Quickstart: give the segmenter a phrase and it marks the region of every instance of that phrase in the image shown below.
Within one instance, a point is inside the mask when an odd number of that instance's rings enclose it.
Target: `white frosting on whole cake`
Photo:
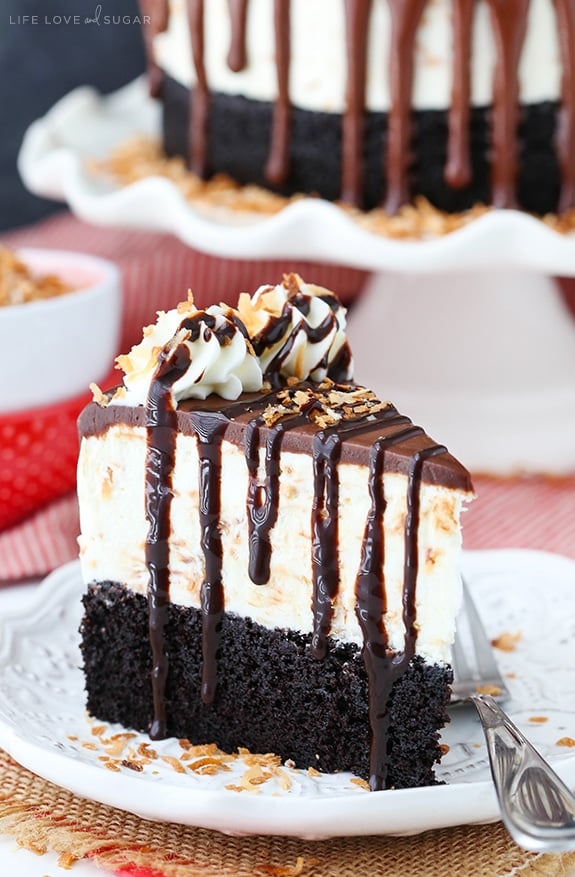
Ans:
[[[346,72],[346,44],[343,0],[292,0],[291,27],[291,59],[289,93],[292,105],[310,110],[342,113],[345,106]],[[210,0],[205,5],[205,58],[208,82],[211,90],[233,95],[240,94],[255,100],[274,101],[277,95],[277,78],[273,24],[273,3],[268,0],[250,0],[247,25],[247,67],[235,73],[227,65],[230,36],[228,0]],[[451,0],[432,0],[427,7],[417,34],[415,53],[415,75],[412,106],[417,110],[446,110],[451,104],[453,54],[452,49]],[[521,57],[519,72],[521,101],[526,104],[559,99],[561,74],[556,14],[553,0],[530,0],[527,34]],[[390,104],[389,81],[389,50],[391,35],[389,8],[386,2],[374,2],[369,39],[367,78],[367,108],[374,111],[388,111]],[[155,57],[161,68],[177,81],[189,87],[195,82],[185,0],[171,0],[168,30],[155,38]],[[488,106],[492,101],[495,40],[486,1],[478,0],[476,6],[471,63],[472,101],[473,106]]]

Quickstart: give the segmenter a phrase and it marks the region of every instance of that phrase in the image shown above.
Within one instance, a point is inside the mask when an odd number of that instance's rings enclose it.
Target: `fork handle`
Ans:
[[[527,850],[560,852],[575,849],[575,797],[551,767],[542,757],[490,695],[474,694],[470,698],[477,710],[485,736],[493,780],[505,826],[516,842]]]

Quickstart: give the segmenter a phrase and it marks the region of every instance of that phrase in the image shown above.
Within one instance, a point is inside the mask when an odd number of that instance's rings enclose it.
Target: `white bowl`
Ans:
[[[118,269],[109,261],[89,255],[59,250],[23,249],[17,255],[37,274],[57,274],[64,282],[73,287],[72,291],[55,297],[22,304],[0,307],[0,412],[5,413],[53,404],[83,393],[91,382],[103,380],[109,373],[118,350],[121,314],[121,281]]]

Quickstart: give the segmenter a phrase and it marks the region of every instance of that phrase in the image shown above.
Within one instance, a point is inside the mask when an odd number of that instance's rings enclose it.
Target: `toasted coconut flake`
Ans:
[[[370,787],[366,780],[358,777],[352,777],[349,782],[367,791],[370,791]]]
[[[292,781],[288,773],[279,766],[276,771],[276,776],[278,780],[279,785],[283,790],[287,791],[291,789],[293,785]]]
[[[129,759],[123,759],[121,762],[122,766],[123,766],[137,772],[143,772],[143,765],[137,762],[133,761]]]
[[[150,744],[146,742],[143,742],[138,745],[137,751],[139,756],[147,759],[152,760],[157,759],[158,755],[156,750],[150,747]]]
[[[89,384],[89,388],[92,393],[93,401],[101,407],[106,407],[109,401],[107,396],[96,383],[93,382]]]
[[[177,773],[181,774],[185,773],[185,768],[181,761],[175,757],[166,755],[160,756],[161,760],[167,764]]]
[[[288,198],[251,184],[242,186],[227,176],[220,174],[207,181],[202,180],[188,169],[182,157],[166,157],[157,139],[139,135],[116,147],[103,161],[90,161],[87,165],[89,172],[111,178],[117,185],[127,185],[150,176],[159,176],[171,181],[188,200],[213,211],[224,210],[263,216],[275,214],[289,204],[310,196],[295,195]],[[466,211],[454,214],[446,213],[436,208],[420,195],[410,204],[405,205],[392,217],[380,209],[363,211],[342,203],[336,204],[348,217],[369,232],[395,239],[426,239],[444,236],[468,224],[494,208],[479,204]],[[575,228],[575,209],[559,216],[549,214],[541,221],[558,232],[567,233]]]
[[[56,274],[37,274],[28,267],[25,262],[20,259],[17,254],[8,248],[0,245],[0,307],[23,304],[56,297],[64,293],[71,292],[73,288],[64,282]]]
[[[213,756],[205,756],[196,760],[192,764],[187,765],[189,769],[196,773],[203,774],[211,774],[220,771],[228,771],[231,769],[225,761],[225,756]]]
[[[490,642],[492,646],[502,651],[509,652],[514,652],[517,646],[523,635],[519,632],[512,633],[510,632],[504,632]]]
[[[501,693],[501,688],[497,686],[493,685],[486,684],[484,685],[478,685],[476,689],[476,694],[486,694],[495,697],[499,696]]]

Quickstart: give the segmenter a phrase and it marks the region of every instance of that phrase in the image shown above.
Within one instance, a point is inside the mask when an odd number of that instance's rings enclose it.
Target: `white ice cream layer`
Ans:
[[[261,625],[310,632],[312,628],[312,571],[310,486],[313,482],[312,456],[299,453],[282,452],[278,520],[271,533],[272,553],[270,583],[256,586],[248,576],[248,532],[246,510],[248,476],[244,450],[224,440],[222,448],[221,513],[225,607],[228,612],[249,617]],[[140,594],[146,594],[149,579],[145,561],[145,541],[148,527],[144,511],[146,440],[145,428],[117,424],[109,427],[103,434],[82,439],[78,473],[78,492],[81,514],[80,556],[85,583],[108,580],[121,582]],[[448,662],[460,594],[459,560],[460,550],[459,516],[465,493],[425,483],[422,487],[419,533],[419,570],[417,580],[417,653],[432,662]],[[170,599],[175,604],[199,607],[204,564],[200,538],[197,443],[195,437],[179,434],[177,440],[171,512],[170,563]],[[365,524],[369,508],[368,467],[343,462],[340,466],[339,551],[340,585],[335,605],[331,634],[339,640],[361,644],[363,639],[355,613],[355,588]],[[402,601],[407,478],[401,474],[385,473],[384,486],[387,505],[384,517],[385,539],[384,579],[388,610],[384,620],[392,648],[403,649]],[[259,476],[264,485],[263,458]]]
[[[295,106],[315,111],[342,112],[345,106],[346,70],[346,41],[343,0],[291,0],[291,37],[290,98]],[[247,68],[236,74],[226,64],[230,41],[230,24],[227,0],[209,0],[205,5],[205,58],[208,82],[212,91],[243,95],[256,100],[273,101],[278,93],[273,24],[273,3],[269,0],[250,0],[248,7],[247,40]],[[429,0],[416,37],[413,107],[419,110],[445,109],[451,105],[453,66],[451,0]],[[531,0],[528,16],[528,29],[520,63],[520,96],[523,103],[557,100],[560,94],[561,67],[554,0]],[[367,77],[367,107],[375,111],[388,111],[390,104],[389,81],[389,49],[391,42],[391,25],[388,3],[373,2],[369,38]],[[195,82],[185,0],[172,0],[169,29],[155,39],[155,52],[158,63],[173,78],[188,87]],[[486,1],[478,0],[475,14],[471,63],[472,105],[485,107],[492,102],[495,38]]]

